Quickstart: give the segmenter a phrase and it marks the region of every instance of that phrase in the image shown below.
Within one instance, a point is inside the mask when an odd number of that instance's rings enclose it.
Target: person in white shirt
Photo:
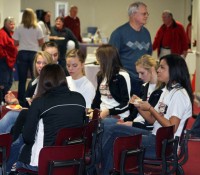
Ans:
[[[188,118],[192,116],[192,111],[193,95],[191,86],[189,72],[185,60],[179,55],[174,54],[170,54],[160,58],[160,63],[159,67],[157,71],[158,75],[158,81],[165,83],[165,87],[156,106],[154,108],[146,101],[140,101],[135,105],[142,116],[150,123],[154,125],[152,132],[142,129],[121,125],[115,125],[110,128],[110,132],[106,132],[106,136],[102,141],[102,174],[107,175],[110,169],[112,169],[113,161],[112,155],[113,151],[113,145],[114,141],[117,137],[130,135],[137,134],[142,134],[142,144],[145,148],[145,158],[155,158],[156,156],[155,148],[156,138],[156,133],[158,129],[163,126],[169,126],[174,125],[174,136],[180,136],[182,132],[185,122]]]
[[[15,29],[13,36],[14,42],[17,47],[18,45],[18,49],[19,51],[17,57],[17,67],[19,79],[18,90],[18,100],[23,100],[25,97],[25,92],[26,82],[28,74],[28,71],[30,71],[31,77],[33,80],[33,63],[35,54],[40,50],[40,45],[41,47],[44,42],[44,38],[42,30],[40,26],[38,25],[35,12],[32,9],[28,8],[23,12],[21,24]]]
[[[70,90],[73,91],[79,92],[84,98],[86,102],[86,108],[89,109],[91,108],[91,105],[95,95],[95,88],[91,82],[89,81],[85,75],[84,71],[84,67],[85,57],[83,53],[78,49],[73,49],[69,51],[66,58],[66,67],[68,71],[70,76],[67,77],[67,82]]]

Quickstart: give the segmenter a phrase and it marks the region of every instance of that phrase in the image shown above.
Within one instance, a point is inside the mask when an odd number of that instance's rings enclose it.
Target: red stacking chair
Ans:
[[[0,134],[0,165],[2,169],[2,175],[6,175],[6,162],[10,154],[10,150],[12,141],[12,137],[10,133],[5,133],[7,134]]]
[[[60,129],[57,135],[55,143],[55,146],[60,146],[72,144],[83,143],[85,140],[84,135],[85,131],[85,127],[83,125],[82,127],[72,128],[64,128]]]
[[[178,170],[178,158],[177,154],[178,142],[179,141],[178,137],[175,137],[174,139],[174,126],[171,126],[167,127],[162,127],[157,130],[156,139],[156,159],[144,159],[144,171],[146,175],[160,174],[163,175],[176,173]]]
[[[39,156],[39,160],[38,175],[67,175],[65,174],[74,175],[82,175],[84,171],[84,144],[82,143],[83,144],[78,144],[62,146],[57,146],[45,147],[41,149]]]
[[[142,138],[141,134],[137,134],[139,135],[125,136],[116,138],[113,149],[113,158],[114,162],[113,166],[113,170],[111,170],[111,174],[117,174],[124,175],[128,173],[135,174],[139,174],[143,175],[143,160],[144,150],[141,146],[141,142]]]
[[[99,120],[100,118],[100,110],[96,108],[95,108],[93,112],[93,115],[92,120]]]
[[[188,160],[188,141],[191,140],[195,139],[196,138],[192,138],[191,135],[191,130],[186,130],[187,125],[189,118],[188,118],[185,123],[184,126],[179,142],[179,146],[178,161],[178,172],[180,175],[184,175],[185,174],[183,169],[182,167]]]
[[[100,144],[101,144],[99,138],[100,133],[98,129],[99,129],[99,120],[91,120],[85,127],[85,133],[84,137],[86,138],[85,145],[85,160],[86,170],[88,173],[89,174],[90,169],[96,167],[95,163],[96,161],[96,151],[95,151],[99,143]]]
[[[71,128],[63,128],[59,130],[57,135],[56,138],[54,147],[55,146],[61,146],[72,145],[76,144],[85,143],[84,134],[84,125],[83,127]],[[30,170],[23,168],[18,168],[17,170],[18,172],[22,172],[32,174],[37,174],[38,172]]]

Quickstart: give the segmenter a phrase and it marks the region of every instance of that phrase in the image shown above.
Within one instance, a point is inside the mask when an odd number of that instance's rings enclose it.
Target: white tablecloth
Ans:
[[[92,83],[95,87],[96,89],[97,85],[97,77],[96,76],[99,70],[100,66],[98,65],[91,64],[87,64],[86,66],[85,64],[85,72],[86,76]]]
[[[186,56],[185,60],[187,64],[190,75],[193,75],[195,73],[196,67],[196,53],[194,52],[190,52],[186,54],[188,55]]]

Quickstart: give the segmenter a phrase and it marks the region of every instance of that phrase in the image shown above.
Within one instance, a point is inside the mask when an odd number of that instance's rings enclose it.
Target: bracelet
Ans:
[[[148,110],[149,112],[152,107],[151,104]]]

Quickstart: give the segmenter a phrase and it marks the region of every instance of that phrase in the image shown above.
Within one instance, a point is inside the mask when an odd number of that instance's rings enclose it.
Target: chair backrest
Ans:
[[[12,137],[10,133],[5,133],[7,134],[0,134],[0,166],[2,167],[1,170],[3,175],[7,174],[6,173],[6,162],[10,154],[10,150],[12,141]],[[0,173],[1,175],[1,171]]]
[[[156,154],[157,158],[162,158],[162,144],[165,139],[169,140],[174,138],[174,126],[170,126],[166,127],[161,127],[157,130],[156,137]],[[172,148],[168,148],[167,153],[168,154],[170,154],[172,152]]]
[[[91,120],[85,127],[85,132],[84,136],[86,140],[85,142],[86,150],[86,155],[87,153],[92,151],[92,147],[94,146],[95,139],[94,137],[97,131],[99,122],[98,120]]]
[[[46,147],[42,148],[39,155],[39,159],[38,174],[41,175],[64,175],[68,174],[73,175],[83,174],[83,169],[84,149],[84,144],[77,144],[73,145],[59,146],[54,146]]]
[[[96,108],[95,108],[93,112],[93,115],[92,120],[99,120],[100,118],[100,110]]]
[[[127,150],[127,151],[131,150],[135,150],[140,149],[142,137],[141,134],[137,134],[139,135],[127,136],[119,137],[115,139],[113,151],[113,156],[114,164],[113,166],[115,171],[120,172],[120,169],[121,163],[120,163],[122,156],[123,151]],[[127,157],[124,163],[123,163],[125,167],[123,168],[128,171],[137,167],[138,167],[139,162],[138,160],[138,156],[129,156],[131,157]]]
[[[6,160],[9,156],[10,154],[10,150],[12,141],[12,137],[10,133],[5,133],[7,134],[0,134],[0,164],[2,164],[4,160],[5,162]]]
[[[57,135],[55,143],[55,146],[60,146],[70,144],[74,144],[84,142],[84,136],[85,128],[83,125],[82,127],[70,128],[64,128],[60,129]]]

